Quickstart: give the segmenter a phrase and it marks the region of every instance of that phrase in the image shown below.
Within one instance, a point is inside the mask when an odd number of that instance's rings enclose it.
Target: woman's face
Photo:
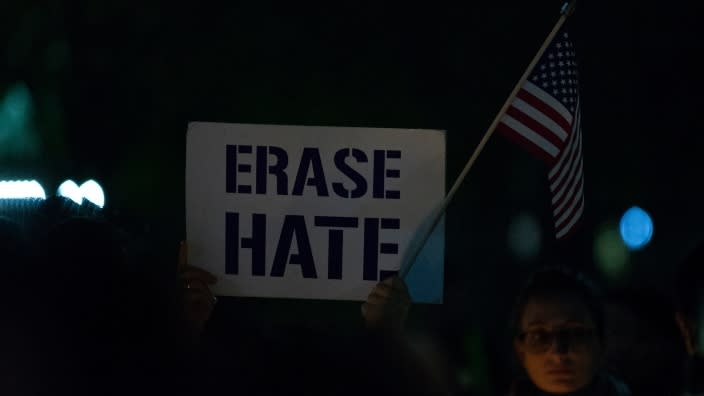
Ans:
[[[531,298],[525,306],[520,321],[520,333],[517,337],[514,344],[519,359],[533,383],[540,389],[546,392],[560,394],[577,391],[592,382],[599,368],[602,350],[599,342],[594,323],[585,304],[576,295],[550,298]]]

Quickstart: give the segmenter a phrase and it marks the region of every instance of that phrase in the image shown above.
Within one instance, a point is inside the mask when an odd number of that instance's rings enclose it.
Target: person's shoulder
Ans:
[[[512,382],[508,392],[506,396],[527,396],[538,395],[537,390],[530,380],[525,377],[521,377],[516,379]]]
[[[608,373],[602,373],[600,380],[600,389],[597,393],[598,395],[619,396],[631,396],[631,392],[629,387],[622,381],[614,376]]]
[[[596,396],[631,396],[631,392],[628,386],[622,381],[608,373],[601,373],[598,378],[594,386],[589,394]],[[537,389],[528,378],[519,378],[512,383],[507,396],[525,396],[542,395],[543,393],[537,390]]]

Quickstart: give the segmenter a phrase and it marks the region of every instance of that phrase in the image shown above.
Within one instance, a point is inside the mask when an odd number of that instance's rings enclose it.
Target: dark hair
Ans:
[[[612,291],[605,299],[607,334],[614,339],[605,352],[605,363],[611,373],[615,374],[629,385],[633,394],[683,395],[683,375],[686,371],[685,349],[673,313],[672,301],[659,290],[651,287],[628,287]],[[657,359],[650,358],[657,355]]]
[[[524,309],[529,300],[536,298],[552,298],[568,295],[578,297],[586,306],[591,317],[594,322],[599,340],[603,345],[605,340],[603,303],[595,285],[582,274],[564,267],[549,267],[535,271],[519,294],[514,306],[511,317],[513,336],[518,335],[521,330],[520,324]]]
[[[678,311],[688,318],[694,318],[697,314],[701,300],[704,296],[704,241],[701,241],[687,256],[678,269],[675,286],[675,300]]]
[[[126,271],[124,256],[121,245],[114,228],[110,224],[100,220],[82,217],[73,217],[51,227],[43,238],[37,241],[39,253],[36,271],[37,282],[42,282],[44,292],[52,298],[47,303],[60,305],[56,309],[74,312],[79,316],[86,314],[80,309],[95,310],[90,315],[109,311],[110,307],[123,304],[133,282]]]
[[[24,242],[24,237],[22,227],[16,222],[3,216],[0,216],[0,262],[7,258],[8,255],[14,257],[20,250]]]
[[[2,271],[5,284],[0,290],[0,304],[3,308],[12,307],[17,307],[19,302],[15,296],[25,293],[22,287],[26,287],[24,275],[26,270],[28,255],[28,249],[24,232],[21,226],[16,222],[0,215],[0,270]]]

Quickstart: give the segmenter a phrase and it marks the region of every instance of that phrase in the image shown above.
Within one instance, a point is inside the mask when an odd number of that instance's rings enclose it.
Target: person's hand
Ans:
[[[396,276],[386,279],[376,285],[361,308],[367,329],[398,331],[402,330],[409,311],[411,301],[405,283],[401,278]]]
[[[187,321],[196,335],[200,335],[212,313],[217,300],[208,287],[217,281],[216,277],[204,270],[187,264],[188,249],[186,242],[182,241],[180,245],[178,259],[178,272],[182,287],[183,292],[184,314]]]

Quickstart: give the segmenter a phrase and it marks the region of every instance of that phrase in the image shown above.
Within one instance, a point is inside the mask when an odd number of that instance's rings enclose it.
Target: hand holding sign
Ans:
[[[210,290],[208,285],[214,284],[217,280],[213,275],[206,271],[194,266],[188,265],[187,261],[188,249],[186,242],[182,241],[180,245],[178,259],[178,269],[179,277],[182,283],[183,292],[184,314],[192,329],[196,335],[200,335],[214,308],[216,298]]]
[[[382,330],[398,331],[403,328],[411,302],[405,282],[400,277],[392,277],[384,280],[376,285],[361,308],[367,329]]]

